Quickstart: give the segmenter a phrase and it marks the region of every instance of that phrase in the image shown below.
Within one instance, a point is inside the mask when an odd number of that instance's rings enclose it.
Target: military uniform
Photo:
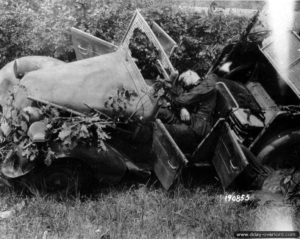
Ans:
[[[193,151],[199,142],[210,130],[212,121],[212,115],[215,109],[217,92],[215,88],[217,76],[213,74],[210,74],[202,80],[200,80],[198,84],[187,88],[181,85],[176,81],[175,81],[171,90],[171,94],[173,95],[171,105],[171,109],[164,108],[159,112],[158,117],[164,122],[166,127],[181,149],[185,152],[189,152]],[[190,122],[182,122],[179,116],[181,108],[186,108],[190,114]]]

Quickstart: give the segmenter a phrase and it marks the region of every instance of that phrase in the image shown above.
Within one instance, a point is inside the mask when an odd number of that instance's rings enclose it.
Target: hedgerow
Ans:
[[[222,14],[191,12],[169,4],[157,3],[153,1],[137,0],[119,1],[89,0],[32,0],[28,1],[20,0],[1,0],[0,5],[0,67],[15,58],[27,55],[47,55],[67,61],[75,61],[75,56],[71,41],[70,30],[73,26],[108,41],[119,44],[135,9],[140,8],[142,13],[148,21],[154,20],[180,45],[171,57],[172,64],[181,72],[187,69],[193,69],[201,75],[207,71],[212,61],[224,46],[235,39],[246,26],[248,18]]]

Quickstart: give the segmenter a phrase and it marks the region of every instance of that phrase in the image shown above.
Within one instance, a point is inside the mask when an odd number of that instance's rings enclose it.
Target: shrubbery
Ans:
[[[134,0],[129,1],[79,0],[32,0],[28,1],[20,0],[1,0],[0,5],[0,67],[18,57],[26,55],[43,55],[52,56],[69,62],[76,59],[71,45],[70,28],[73,26],[118,45],[132,16],[134,9],[140,8],[147,20],[155,20],[180,45],[171,58],[173,64],[180,72],[189,68],[195,70],[200,74],[206,73],[213,59],[227,43],[238,36],[245,27],[247,21],[246,17],[228,16],[220,14],[206,14],[197,12],[184,11],[174,6],[158,6],[154,1]]]

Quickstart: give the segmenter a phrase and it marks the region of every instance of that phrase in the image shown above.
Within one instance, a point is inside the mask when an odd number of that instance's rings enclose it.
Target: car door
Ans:
[[[167,130],[162,122],[158,118],[154,125],[153,138],[153,142],[152,149],[155,156],[154,165],[154,171],[157,177],[165,189],[169,189],[173,184],[180,174],[181,170],[188,162],[185,156],[180,149]]]
[[[159,68],[164,71],[163,75],[170,75],[175,72],[175,70],[172,64],[169,59],[169,55],[175,46],[175,41],[169,36],[156,24],[154,28],[156,35],[138,10],[137,9],[126,32],[121,43],[120,47],[129,49],[130,40],[134,34],[134,30],[138,28],[145,33],[149,40],[153,43],[156,48],[160,53],[159,59],[157,60],[159,63]],[[156,34],[160,36],[159,39]],[[165,49],[168,51],[166,53]]]
[[[153,21],[151,24],[151,28],[166,53],[168,57],[170,57],[177,46],[177,43],[161,28],[157,23]]]
[[[114,52],[119,48],[113,44],[96,37],[92,35],[75,28],[71,28],[72,40],[73,45],[76,55],[77,60],[79,60],[102,55]]]
[[[220,119],[214,126],[211,131],[204,139],[199,145],[193,154],[192,159],[192,163],[196,165],[205,162],[211,162],[215,169],[224,189],[228,188],[241,173],[242,173],[249,163],[241,147],[235,134],[228,124],[224,119]]]
[[[219,128],[219,137],[216,146],[214,155],[212,161],[213,164],[219,177],[223,187],[226,188],[230,186],[234,181],[243,171],[247,166],[249,164],[247,159],[238,141],[236,136],[233,131],[226,122]]]

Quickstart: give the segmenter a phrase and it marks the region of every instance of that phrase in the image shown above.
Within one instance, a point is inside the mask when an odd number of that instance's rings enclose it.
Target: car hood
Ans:
[[[136,97],[131,97],[129,101],[126,101],[126,113],[130,114],[135,113],[139,116],[149,117],[153,110],[153,105],[148,94],[150,89],[146,84],[142,76],[130,55],[122,48],[115,52],[70,63],[58,66],[27,73],[21,81],[21,88],[26,90],[17,95],[16,102],[17,106],[21,107],[27,104],[24,98],[29,96],[33,98],[43,100],[73,109],[82,112],[89,111],[91,107],[109,114],[113,113],[107,103],[109,98],[117,96],[119,90],[125,89],[136,92]]]

